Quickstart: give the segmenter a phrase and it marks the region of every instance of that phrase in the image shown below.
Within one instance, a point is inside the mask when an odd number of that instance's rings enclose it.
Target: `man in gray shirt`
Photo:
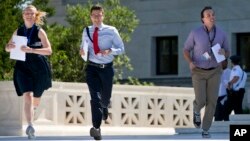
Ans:
[[[201,20],[203,25],[191,31],[185,43],[183,51],[185,60],[188,62],[189,66],[192,76],[192,81],[194,89],[195,95],[195,99],[193,103],[193,109],[194,115],[193,120],[195,128],[200,128],[201,124],[201,117],[200,112],[203,107],[205,107],[205,111],[202,122],[202,130],[203,128],[202,137],[205,138],[209,138],[211,137],[208,131],[212,123],[216,105],[216,100],[217,102],[219,88],[220,78],[222,70],[220,63],[217,63],[212,51],[211,47],[217,44],[221,45],[221,48],[218,53],[223,55],[227,58],[229,55],[229,46],[227,38],[225,34],[219,27],[215,26],[215,13],[211,7],[204,7],[201,12]]]

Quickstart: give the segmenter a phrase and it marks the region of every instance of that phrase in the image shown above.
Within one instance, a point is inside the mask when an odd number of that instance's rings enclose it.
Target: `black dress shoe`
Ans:
[[[90,136],[92,137],[96,140],[101,140],[102,138],[101,133],[101,129],[99,129],[101,128],[97,129],[94,127],[93,126],[90,130]]]

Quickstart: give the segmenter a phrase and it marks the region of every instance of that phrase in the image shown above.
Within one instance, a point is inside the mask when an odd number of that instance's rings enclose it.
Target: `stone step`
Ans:
[[[230,115],[229,119],[231,120],[229,121],[249,121],[250,124],[250,115],[248,114],[238,114],[236,115]]]
[[[222,121],[214,121],[212,125],[209,131],[209,132],[214,133],[229,133],[229,129],[230,125],[249,125],[250,123],[249,121],[224,121],[226,122]],[[175,128],[175,132],[181,134],[186,134],[199,133],[203,130],[202,129],[198,129],[194,127],[192,128]]]
[[[129,136],[134,135],[145,135],[150,136],[150,135],[154,136],[159,135],[175,135],[175,131],[174,128],[170,128],[146,127],[115,127],[107,126],[103,126],[101,127],[102,135],[106,136],[115,135]],[[89,136],[89,133],[91,126],[86,126],[70,125],[64,126],[66,125],[50,125],[52,124],[45,125],[47,124],[42,125],[38,125],[34,124],[34,127],[36,131],[36,135],[39,136],[85,136]],[[24,136],[26,135],[25,131],[26,132],[27,125],[24,125],[22,128],[22,135]]]

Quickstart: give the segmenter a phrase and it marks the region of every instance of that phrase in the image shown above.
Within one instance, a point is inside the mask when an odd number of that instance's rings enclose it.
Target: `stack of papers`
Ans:
[[[219,63],[225,60],[226,59],[224,55],[220,54],[219,55],[219,51],[221,48],[220,44],[217,43],[216,45],[212,46],[212,50],[214,55],[217,62],[218,63]]]
[[[25,51],[24,53],[21,49],[21,46],[24,46],[22,45],[26,46],[27,44],[27,37],[23,36],[20,36],[14,35],[12,39],[12,43],[13,41],[15,45],[15,48],[11,49],[10,54],[10,59],[25,61],[26,60],[26,56]]]

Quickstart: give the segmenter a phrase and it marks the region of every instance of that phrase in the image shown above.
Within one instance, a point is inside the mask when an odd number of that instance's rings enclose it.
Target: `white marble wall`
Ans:
[[[17,97],[16,93],[14,89],[13,84],[12,82],[8,82],[0,81],[0,136],[7,136],[22,135],[22,99],[21,97]]]

